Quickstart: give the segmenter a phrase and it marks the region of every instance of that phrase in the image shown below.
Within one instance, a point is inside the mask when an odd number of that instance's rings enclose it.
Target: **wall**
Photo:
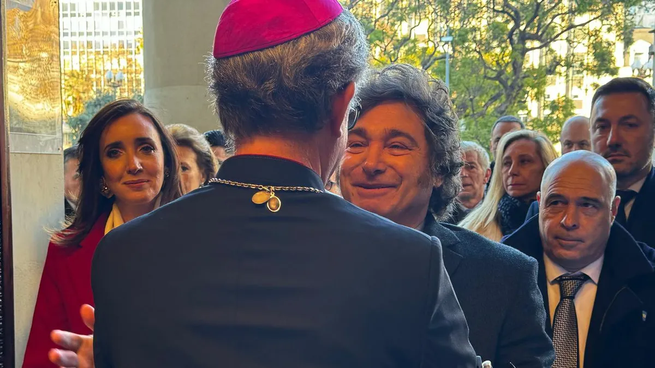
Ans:
[[[219,128],[219,121],[210,105],[210,99],[207,89],[207,84],[204,78],[205,60],[212,52],[214,35],[220,16],[228,1],[224,0],[166,1],[143,0],[145,96],[144,101],[146,105],[154,110],[166,125],[180,123],[192,126],[201,132]]]
[[[64,212],[63,193],[63,158],[61,154],[32,154],[12,153],[10,158],[13,246],[14,280],[15,336],[16,367],[21,367],[32,318],[33,311],[49,239],[46,229],[58,228],[62,224]]]

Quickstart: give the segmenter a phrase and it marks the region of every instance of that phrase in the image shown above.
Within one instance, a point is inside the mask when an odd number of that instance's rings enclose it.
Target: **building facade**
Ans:
[[[64,146],[71,145],[71,127],[66,124],[70,117],[75,117],[82,113],[87,102],[101,95],[113,94],[117,98],[133,97],[143,95],[144,87],[142,43],[142,0],[59,0],[60,46],[62,81],[62,100],[64,120]]]

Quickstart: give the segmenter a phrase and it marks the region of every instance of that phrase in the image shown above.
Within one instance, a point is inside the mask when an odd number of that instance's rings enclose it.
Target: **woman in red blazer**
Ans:
[[[48,358],[49,350],[57,347],[50,339],[51,331],[57,329],[83,334],[92,333],[80,319],[80,309],[83,304],[94,305],[90,278],[93,253],[102,237],[114,228],[177,198],[181,195],[177,161],[174,144],[163,126],[147,108],[133,100],[120,100],[108,104],[95,115],[83,132],[79,142],[80,163],[79,169],[82,185],[77,211],[71,223],[64,229],[54,234],[50,243],[42,276],[31,329],[23,364],[23,368],[54,367]]]

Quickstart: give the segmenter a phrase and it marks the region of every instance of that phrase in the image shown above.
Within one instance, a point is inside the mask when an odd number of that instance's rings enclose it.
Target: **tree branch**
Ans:
[[[583,27],[601,18],[602,14],[582,23],[576,24],[572,24],[566,27],[561,31],[557,33],[552,37],[544,41],[541,41],[542,44],[538,46],[532,47],[526,49],[528,52],[536,50],[541,49],[548,46],[553,42],[557,41],[559,37],[560,37],[565,33],[573,29]]]

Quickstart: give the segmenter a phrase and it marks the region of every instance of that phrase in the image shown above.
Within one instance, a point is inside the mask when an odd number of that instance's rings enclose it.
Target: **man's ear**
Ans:
[[[621,201],[621,197],[616,195],[612,202],[611,213],[613,218],[615,218],[616,217],[618,213],[618,209]]]
[[[335,94],[332,100],[332,112],[329,123],[329,129],[335,136],[340,137],[346,130],[342,128],[343,124],[347,124],[347,120],[349,113],[349,109],[350,103],[355,93],[355,82],[350,82],[346,85]]]
[[[484,184],[488,184],[489,181],[491,177],[492,172],[491,168],[488,168],[485,173],[484,180]]]
[[[540,202],[541,197],[541,193],[539,190],[536,195],[536,199],[539,204]]]

